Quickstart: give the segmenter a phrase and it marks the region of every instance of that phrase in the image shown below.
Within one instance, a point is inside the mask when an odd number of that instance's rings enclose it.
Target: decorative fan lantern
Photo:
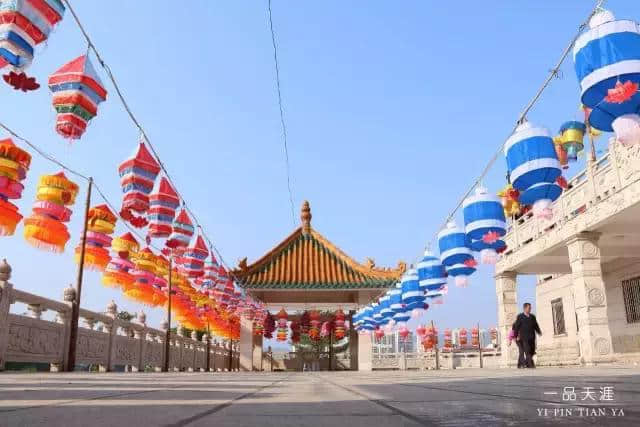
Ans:
[[[154,238],[164,238],[169,237],[172,231],[172,225],[176,210],[180,203],[177,193],[166,178],[162,177],[156,191],[152,192],[149,198],[149,204],[148,219],[149,223],[148,232],[149,237]]]
[[[160,171],[160,166],[149,152],[144,142],[140,142],[137,150],[133,156],[122,163],[119,167],[119,173],[124,196],[120,216],[134,226],[139,228],[147,225],[148,221],[144,216],[149,209],[149,195],[153,189],[155,180]]]
[[[426,292],[440,290],[447,282],[447,273],[445,268],[440,259],[433,255],[430,250],[425,250],[423,257],[417,265],[417,270],[420,290],[421,289]]]
[[[25,151],[15,146],[11,139],[0,140],[0,236],[10,236],[14,234],[17,224],[22,220],[22,216],[19,212],[18,207],[8,201],[14,199],[20,199],[22,196],[23,186],[21,182],[26,178],[26,174],[30,166],[31,160],[31,155]]]
[[[468,277],[475,272],[475,262],[469,244],[469,240],[465,232],[456,226],[455,222],[450,221],[445,228],[438,235],[438,241],[441,261],[447,269],[447,273],[455,279],[456,286],[468,286]]]
[[[505,241],[499,239],[506,234],[506,221],[502,204],[499,197],[488,193],[486,189],[480,187],[476,189],[476,194],[465,199],[463,203],[463,212],[466,234],[471,241],[470,245],[471,249],[480,253],[481,260],[486,264],[495,264],[497,260],[497,251],[503,251],[506,247]]]
[[[198,235],[193,244],[186,249],[180,259],[181,268],[186,276],[190,278],[194,278],[202,276],[204,273],[204,260],[208,257],[209,252],[201,235]]]
[[[462,328],[459,332],[459,340],[460,346],[466,346],[468,343],[468,333],[466,329],[464,328]]]
[[[576,73],[582,89],[581,100],[585,106],[592,109],[589,119],[589,124],[597,129],[608,132],[615,131],[617,140],[625,145],[640,143],[640,96],[638,89],[640,82],[640,24],[629,20],[616,20],[612,13],[606,10],[602,10],[591,18],[588,31],[584,32],[575,42],[573,51]]]
[[[342,309],[339,308],[335,313],[335,322],[334,335],[337,340],[340,340],[345,337],[345,320],[346,316]]]
[[[166,246],[173,249],[186,247],[189,243],[195,231],[194,227],[185,209],[183,207],[173,222],[172,227],[172,232],[169,238],[166,242]]]
[[[33,207],[32,215],[24,220],[24,236],[27,241],[38,248],[54,252],[62,252],[70,236],[65,223],[70,220],[72,211],[66,207],[74,204],[78,191],[78,185],[67,179],[63,172],[53,175],[45,175],[40,177],[36,196],[37,200]]]
[[[84,259],[84,267],[91,269],[104,271],[111,259],[108,249],[111,245],[112,238],[110,236],[114,231],[117,221],[117,217],[111,211],[108,206],[103,204],[92,208],[89,211],[87,221],[87,230]],[[75,259],[76,263],[80,263],[81,245],[78,245],[75,250]]]
[[[139,246],[137,241],[131,233],[128,232],[123,235],[112,240],[111,247],[114,254],[106,268],[102,278],[103,285],[110,287],[120,287],[124,290],[133,285],[135,279],[131,273],[135,266],[131,259],[139,250]]]
[[[22,70],[26,69],[32,62],[36,46],[46,41],[54,26],[61,21],[65,11],[63,3],[58,0],[1,0],[0,5],[0,69],[9,66],[11,70],[15,70],[4,76],[5,81],[17,90],[25,91],[38,89],[40,85],[32,78],[28,78]]]
[[[88,56],[83,55],[66,64],[49,77],[48,84],[53,96],[52,103],[57,112],[56,123],[56,131],[66,139],[79,139],[85,132],[89,121],[97,115],[98,105],[106,100],[107,93]]]
[[[515,133],[507,141],[504,148],[511,182],[514,188],[520,191],[520,204],[531,205],[535,216],[539,217],[550,218],[552,214],[551,205],[560,195],[562,190],[555,182],[561,175],[561,168],[557,156],[552,138],[546,129],[533,127],[530,123],[526,122],[518,126]]]
[[[288,324],[288,315],[286,311],[282,308],[277,315],[277,341],[286,341],[287,337],[288,329],[287,322]]]

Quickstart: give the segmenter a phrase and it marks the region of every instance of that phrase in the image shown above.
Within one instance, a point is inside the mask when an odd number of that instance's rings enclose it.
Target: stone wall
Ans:
[[[0,370],[4,369],[7,362],[48,363],[52,371],[59,371],[64,368],[69,349],[71,303],[75,297],[75,289],[65,288],[63,302],[56,301],[18,290],[10,282],[11,268],[4,260],[0,265]],[[124,321],[117,318],[117,305],[111,301],[103,314],[81,309],[76,350],[76,366],[97,366],[100,371],[111,371],[123,368],[133,371],[153,370],[160,371],[164,365],[165,351],[166,321],[161,330],[147,327],[145,314],[141,311],[133,321]],[[237,345],[215,340],[210,343],[207,356],[207,335],[199,342],[196,335],[186,336],[184,329],[179,327],[176,334],[171,334],[170,349],[170,371],[205,371],[208,356],[211,371],[239,370]],[[11,306],[17,303],[27,304],[29,315],[11,314]],[[54,320],[43,320],[42,314],[48,311],[55,313]]]

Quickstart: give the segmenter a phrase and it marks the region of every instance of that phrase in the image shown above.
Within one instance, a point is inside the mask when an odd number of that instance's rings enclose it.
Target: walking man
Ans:
[[[536,344],[536,334],[541,335],[542,333],[540,329],[535,316],[531,312],[531,304],[527,302],[523,304],[523,312],[518,315],[513,327],[513,328],[519,348],[521,347],[524,354],[524,359],[523,363],[525,368],[535,368],[535,366],[532,358],[535,354]]]

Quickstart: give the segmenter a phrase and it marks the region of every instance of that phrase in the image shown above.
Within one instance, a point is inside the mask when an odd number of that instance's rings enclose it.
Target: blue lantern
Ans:
[[[420,289],[418,275],[415,269],[409,269],[401,279],[402,293],[402,301],[405,306],[405,311],[411,311],[415,309],[423,309],[424,305],[424,291]]]
[[[438,235],[438,243],[440,251],[440,259],[445,266],[450,266],[462,263],[473,258],[468,239],[464,231],[456,226],[455,222],[450,221],[445,228]]]
[[[581,35],[576,41],[573,52],[576,72],[582,91],[581,103],[592,110],[588,119],[591,126],[602,131],[610,132],[615,131],[619,141],[626,143],[640,143],[640,137],[637,133],[640,121],[640,96],[636,85],[640,83],[640,24],[629,20],[616,20],[611,12],[603,10],[593,16],[589,24],[590,29]],[[628,136],[624,131],[627,124],[631,124],[636,130],[635,136],[631,136],[632,140],[626,140]]]
[[[583,151],[584,147],[584,136],[586,132],[586,126],[584,123],[577,121],[569,121],[562,125],[559,132],[560,136],[561,144],[567,154],[567,160],[571,162],[575,162],[579,152]]]
[[[500,238],[506,234],[506,221],[504,213],[504,209],[500,200],[496,195],[489,194],[485,188],[477,188],[475,195],[464,200],[463,205],[463,213],[465,225],[465,229],[467,236],[471,241],[470,245],[471,249],[480,253],[482,261],[488,264],[495,264],[497,260],[497,250],[503,250],[506,244]]]
[[[390,296],[389,291],[379,299],[381,319],[381,323],[384,323],[393,316],[394,313],[390,306]]]
[[[561,176],[561,168],[552,138],[546,129],[533,127],[530,123],[526,122],[518,126],[515,133],[505,143],[504,152],[506,156],[511,183],[514,188],[520,191],[520,203],[526,205],[532,205],[534,214],[539,217],[551,217],[551,204],[560,196],[562,189],[556,184],[556,180]]]
[[[391,289],[388,292],[390,299],[389,301],[390,307],[394,314],[404,311],[404,305],[402,301],[402,291],[400,283],[398,283]]]
[[[425,291],[438,290],[447,283],[447,274],[444,266],[441,262],[440,259],[435,256],[428,250],[426,250],[421,261],[417,265],[417,269],[420,288]]]
[[[382,320],[381,308],[383,308],[378,304],[380,303],[372,303],[373,313],[373,318],[375,323],[374,326],[379,326]]]

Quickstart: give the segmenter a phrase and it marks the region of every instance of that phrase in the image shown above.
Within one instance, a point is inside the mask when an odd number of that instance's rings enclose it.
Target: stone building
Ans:
[[[506,239],[508,249],[496,267],[496,285],[499,327],[503,350],[502,365],[510,366],[516,365],[517,351],[516,346],[506,347],[507,333],[521,308],[517,303],[517,276],[524,274],[535,274],[538,278],[536,289],[536,312],[543,334],[538,340],[537,364],[586,364],[640,362],[640,146],[625,147],[612,141],[607,153],[597,160],[588,160],[586,169],[569,181],[569,188],[554,205],[553,217],[549,219],[535,218],[528,215],[511,222]]]

